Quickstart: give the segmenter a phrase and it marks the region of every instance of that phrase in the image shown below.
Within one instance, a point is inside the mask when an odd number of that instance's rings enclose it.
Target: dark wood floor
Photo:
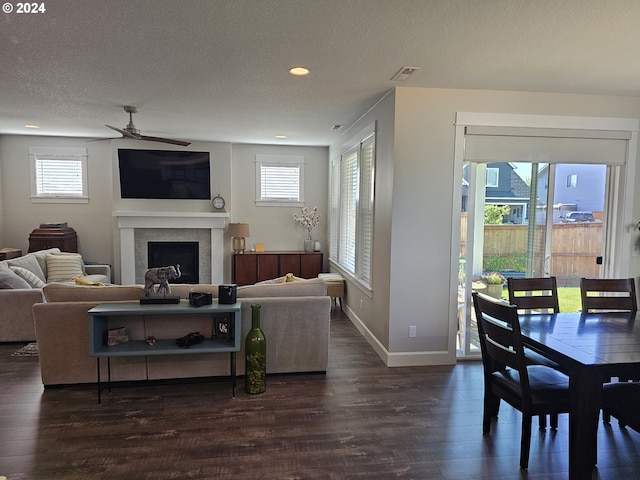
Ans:
[[[450,367],[386,368],[349,321],[336,311],[332,320],[329,372],[325,375],[294,375],[269,377],[267,393],[248,397],[241,387],[233,400],[227,383],[138,386],[118,388],[106,395],[102,406],[97,406],[94,388],[42,389],[37,358],[10,357],[20,345],[0,345],[0,474],[12,479],[279,479],[445,479],[449,480],[494,479],[565,479],[567,475],[567,418],[561,418],[558,431],[533,429],[531,458],[528,473],[519,470],[520,415],[505,404],[490,437],[481,434],[482,371],[479,363],[469,362]],[[620,429],[615,420],[610,427],[599,427],[599,467],[593,479],[640,479],[640,434]]]

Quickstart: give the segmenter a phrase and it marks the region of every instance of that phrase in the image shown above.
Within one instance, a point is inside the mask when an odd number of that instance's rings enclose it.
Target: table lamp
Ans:
[[[250,236],[249,223],[230,223],[228,227],[228,234],[233,237],[233,254],[240,254],[244,253],[245,249],[245,237]]]

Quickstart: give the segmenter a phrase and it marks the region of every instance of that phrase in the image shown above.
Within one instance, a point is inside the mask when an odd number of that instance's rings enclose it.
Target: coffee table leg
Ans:
[[[98,405],[101,405],[101,383],[100,362],[100,357],[96,357],[97,365],[97,385],[98,401]]]

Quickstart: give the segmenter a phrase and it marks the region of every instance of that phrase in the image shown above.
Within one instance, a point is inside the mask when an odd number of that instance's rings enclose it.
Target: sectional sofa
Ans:
[[[42,287],[49,282],[84,283],[88,284],[97,283],[109,283],[111,278],[111,270],[109,265],[86,265],[79,254],[61,252],[57,247],[27,254],[17,258],[0,261],[0,342],[34,341],[36,339],[32,311],[32,305],[43,301]]]
[[[251,327],[251,304],[261,304],[261,327],[267,340],[267,373],[326,372],[328,357],[331,298],[327,295],[326,284],[321,278],[285,283],[259,284],[239,287],[237,293],[238,301],[242,303],[242,346],[237,358],[237,373],[244,374],[244,338]],[[45,302],[32,305],[36,339],[38,343],[42,379],[44,386],[93,383],[97,381],[96,359],[89,356],[88,310],[101,303],[129,301],[137,302],[144,295],[143,286],[126,286],[82,287],[52,283],[43,288]],[[111,359],[111,381],[128,381],[220,376],[229,375],[229,356],[224,354],[184,355],[135,357],[116,357]],[[192,322],[202,321],[200,316],[196,315],[197,320],[184,317],[178,320],[173,316],[154,318],[155,337],[163,338],[178,338],[196,329],[206,329],[211,327]],[[118,317],[117,322],[109,327],[126,327],[131,339],[146,339],[145,331],[138,318]],[[211,293],[217,299],[218,286],[213,285],[172,285],[172,295],[178,295],[185,301],[190,291]],[[103,365],[106,372],[106,359],[102,358]]]

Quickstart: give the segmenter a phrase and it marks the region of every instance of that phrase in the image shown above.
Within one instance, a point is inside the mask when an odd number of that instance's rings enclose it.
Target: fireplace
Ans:
[[[225,213],[195,212],[150,212],[120,211],[114,212],[120,233],[120,284],[144,284],[144,273],[147,268],[147,243],[153,241],[182,242],[197,241],[199,245],[199,283],[223,284],[224,246],[224,233],[225,222],[229,215]]]
[[[171,283],[194,284],[199,283],[199,242],[176,242],[172,241],[164,242],[147,242],[147,246],[148,268],[156,267],[173,266],[179,265],[181,273],[181,277],[171,281]]]

